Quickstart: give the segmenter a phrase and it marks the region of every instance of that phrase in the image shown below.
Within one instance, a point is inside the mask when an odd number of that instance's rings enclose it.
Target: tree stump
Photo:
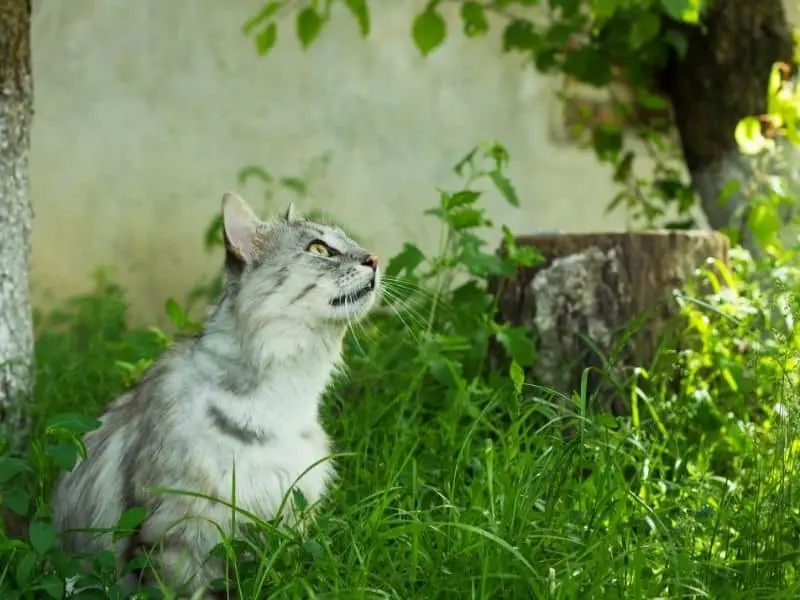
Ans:
[[[504,322],[529,328],[537,344],[536,360],[529,374],[538,382],[567,395],[580,390],[584,370],[589,368],[589,388],[594,410],[610,410],[615,414],[627,414],[627,393],[619,393],[633,367],[650,367],[665,336],[674,331],[678,309],[672,291],[683,286],[712,258],[728,267],[728,237],[714,231],[655,230],[635,233],[545,234],[518,237],[516,243],[521,246],[535,246],[544,257],[544,262],[532,268],[522,268],[512,277],[494,280],[491,287],[498,297],[499,319]]]

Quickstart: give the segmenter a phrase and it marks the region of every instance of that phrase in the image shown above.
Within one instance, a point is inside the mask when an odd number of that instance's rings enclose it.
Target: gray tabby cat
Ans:
[[[150,486],[194,491],[230,502],[234,490],[236,505],[266,520],[282,516],[291,522],[295,514],[289,501],[282,515],[276,514],[296,479],[317,461],[323,461],[304,474],[295,485],[312,504],[321,497],[335,473],[329,461],[330,441],[318,420],[319,401],[341,361],[343,339],[348,325],[366,315],[377,302],[381,281],[377,258],[357,245],[340,229],[295,218],[291,206],[285,217],[262,222],[241,198],[229,192],[222,199],[226,260],[226,290],[198,337],[178,342],[151,367],[138,384],[109,405],[101,417],[101,427],[85,436],[88,458],[58,480],[53,501],[55,525],[59,531],[114,527],[123,512],[135,506],[147,507],[147,517],[133,537],[113,543],[109,534],[74,532],[65,534],[67,551],[87,553],[103,548],[115,550],[120,566],[141,552],[151,551],[159,580],[170,588],[199,594],[212,579],[222,576],[221,563],[207,560],[208,553],[221,539],[214,522],[229,531],[232,509],[218,503],[188,496],[147,492]]]

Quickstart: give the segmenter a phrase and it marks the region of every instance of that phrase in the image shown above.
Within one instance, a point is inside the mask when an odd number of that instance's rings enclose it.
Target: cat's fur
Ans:
[[[133,537],[112,544],[110,536],[75,532],[65,534],[67,550],[87,554],[102,548],[115,550],[120,565],[141,551],[152,551],[160,580],[173,589],[190,580],[187,592],[198,590],[222,574],[218,562],[206,562],[209,550],[221,540],[213,522],[228,530],[232,510],[224,505],[183,495],[149,493],[145,489],[153,486],[198,492],[230,502],[235,471],[235,504],[265,520],[274,518],[289,489],[304,470],[331,453],[331,442],[317,419],[320,400],[340,362],[343,338],[348,324],[365,316],[375,303],[381,287],[377,259],[336,228],[295,218],[291,209],[281,218],[261,222],[242,199],[230,192],[223,197],[223,219],[226,247],[226,282],[224,294],[198,337],[178,342],[154,364],[135,387],[112,402],[103,413],[101,427],[85,436],[88,458],[58,480],[53,499],[54,521],[58,530],[114,527],[124,510],[143,505],[149,513]],[[318,501],[335,473],[326,460],[305,474],[296,485],[310,504]],[[309,251],[309,245],[317,239],[333,250],[329,258]],[[293,519],[290,501],[282,516]]]

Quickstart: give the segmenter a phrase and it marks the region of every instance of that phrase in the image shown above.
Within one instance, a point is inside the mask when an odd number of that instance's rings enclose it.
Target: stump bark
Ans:
[[[536,381],[567,395],[580,390],[584,370],[589,369],[589,388],[594,410],[610,410],[617,415],[627,413],[627,394],[621,391],[633,367],[650,367],[662,342],[675,331],[678,309],[672,291],[682,287],[712,258],[728,267],[728,237],[714,231],[696,230],[689,231],[655,230],[650,232],[579,234],[545,234],[519,237],[516,241],[519,246],[535,246],[544,257],[544,262],[532,268],[522,268],[512,277],[495,280],[491,286],[498,297],[499,320],[528,328],[536,341],[537,356],[530,373]]]

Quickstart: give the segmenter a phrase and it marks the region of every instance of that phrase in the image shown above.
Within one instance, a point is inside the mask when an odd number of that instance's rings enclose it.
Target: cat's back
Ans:
[[[106,406],[99,418],[101,426],[85,435],[83,441],[86,451],[87,460],[79,459],[73,469],[62,473],[57,482],[53,493],[54,525],[60,530],[79,528],[104,528],[113,526],[131,502],[127,484],[137,448],[141,446],[143,436],[157,434],[158,428],[153,424],[158,421],[160,405],[162,396],[161,389],[169,377],[170,365],[174,358],[171,352],[152,366],[135,387],[123,393]]]
[[[87,460],[79,459],[73,470],[62,473],[55,486],[52,499],[54,526],[58,530],[110,528],[115,525],[124,510],[125,502],[124,481],[121,466],[126,458],[129,441],[125,428],[119,426],[120,410],[107,410],[100,418],[101,426],[84,437]],[[101,538],[96,539],[92,534],[72,534],[67,537],[68,550],[79,551],[105,544]],[[126,392],[111,403],[123,408],[134,401],[132,392]]]

